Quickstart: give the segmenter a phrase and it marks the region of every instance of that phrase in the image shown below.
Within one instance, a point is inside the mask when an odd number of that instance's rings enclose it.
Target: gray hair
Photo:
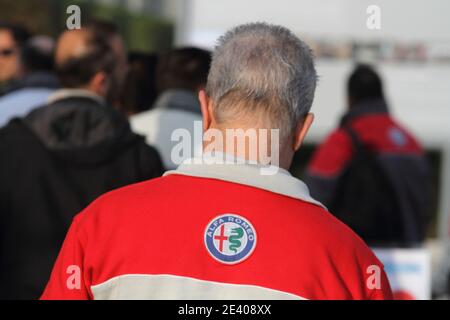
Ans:
[[[218,43],[213,53],[206,89],[207,94],[212,98],[214,105],[214,113],[218,121],[233,121],[247,115],[266,119],[272,128],[279,128],[282,135],[291,133],[299,119],[304,116],[310,111],[314,97],[317,78],[312,51],[309,47],[285,27],[263,23],[251,23],[235,27],[219,38]]]

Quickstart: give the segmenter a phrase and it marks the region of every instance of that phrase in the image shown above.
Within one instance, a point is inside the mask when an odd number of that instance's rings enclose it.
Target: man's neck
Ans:
[[[271,136],[271,131],[252,128],[229,128],[225,129],[211,128],[204,135],[204,142],[203,149],[206,154],[218,153],[220,155],[227,155],[234,158],[239,159],[245,162],[265,166],[270,165],[279,167],[288,170],[291,162],[284,158],[287,153],[281,149],[278,136]]]

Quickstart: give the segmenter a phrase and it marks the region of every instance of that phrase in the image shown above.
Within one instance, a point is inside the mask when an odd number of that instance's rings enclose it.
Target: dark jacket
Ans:
[[[413,136],[390,116],[385,102],[381,100],[373,100],[354,106],[349,113],[344,116],[338,129],[334,131],[316,151],[306,173],[305,180],[313,197],[327,206],[330,211],[348,225],[371,246],[398,246],[407,247],[419,245],[424,241],[429,220],[429,196],[430,190],[429,171],[426,156],[421,146]]]
[[[33,111],[23,119],[12,120],[7,126],[0,130],[0,299],[34,299],[40,296],[49,277],[53,265],[68,228],[74,216],[96,198],[105,192],[133,183],[160,176],[163,170],[160,158],[155,149],[146,145],[144,138],[131,132],[126,118],[113,109],[89,97],[69,96]]]

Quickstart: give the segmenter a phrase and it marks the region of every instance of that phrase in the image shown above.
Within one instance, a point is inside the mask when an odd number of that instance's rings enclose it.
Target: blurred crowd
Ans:
[[[58,39],[33,34],[23,26],[9,23],[0,23],[0,164],[0,190],[0,298],[36,298],[41,294],[72,218],[92,201],[105,192],[130,184],[161,176],[165,170],[174,168],[170,155],[171,132],[177,128],[187,127],[190,131],[194,120],[201,121],[197,90],[205,86],[210,62],[210,52],[196,48],[181,48],[158,54],[127,52],[122,38],[115,23],[95,20],[85,24],[82,29],[63,32]]]
[[[170,156],[175,142],[170,138],[173,131],[180,128],[193,132],[194,122],[202,120],[197,92],[206,86],[212,52],[194,47],[175,48],[167,52],[152,54],[127,51],[117,27],[111,22],[94,20],[84,24],[81,29],[62,32],[58,39],[33,34],[21,25],[0,22],[0,299],[33,299],[39,297],[49,277],[52,267],[73,217],[97,197],[113,189],[161,176],[165,171],[177,167]],[[413,135],[390,116],[388,104],[383,93],[381,78],[373,67],[359,64],[348,79],[348,111],[338,127],[316,151],[303,178],[311,190],[311,194],[354,230],[371,246],[415,247],[423,244],[429,222],[429,173],[423,149]]]

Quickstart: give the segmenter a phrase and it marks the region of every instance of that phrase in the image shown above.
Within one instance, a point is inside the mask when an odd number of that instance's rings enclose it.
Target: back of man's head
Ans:
[[[37,36],[28,40],[23,47],[21,54],[21,59],[26,73],[41,72],[49,72],[53,70],[54,39],[44,36]]]
[[[115,66],[117,62],[117,56],[112,44],[113,38],[118,35],[117,30],[114,25],[107,22],[94,21],[84,25],[81,29],[66,31],[59,37],[55,55],[56,70],[62,86],[66,88],[86,88],[97,74],[102,73],[108,83],[108,87],[111,87],[111,83],[115,81]]]
[[[159,59],[156,72],[157,86],[158,93],[171,89],[183,89],[195,92],[206,85],[211,59],[211,52],[202,49],[191,47],[174,49],[160,56]]]
[[[135,114],[150,109],[156,99],[157,94],[156,89],[156,68],[158,60],[158,55],[155,53],[151,54],[136,52],[131,52],[128,57],[129,68],[121,95],[120,106],[120,110],[129,115]]]
[[[309,112],[313,101],[317,78],[312,52],[309,47],[289,30],[281,26],[271,25],[264,23],[253,23],[239,26],[233,29],[220,38],[213,54],[211,66],[206,89],[207,95],[213,99],[216,122],[231,123],[244,119],[254,127],[276,128],[280,129],[280,137],[287,137],[292,133],[299,120]]]
[[[374,69],[374,68],[369,65],[365,64],[360,64],[355,67],[348,80],[347,91],[350,107],[352,107],[357,104],[372,100],[384,99],[384,97],[382,85],[382,81],[380,77]]]

